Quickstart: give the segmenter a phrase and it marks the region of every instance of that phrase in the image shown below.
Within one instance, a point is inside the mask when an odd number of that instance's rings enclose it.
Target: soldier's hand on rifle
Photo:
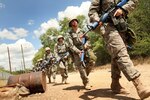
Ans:
[[[81,35],[80,36],[81,40],[84,36],[84,34],[83,34]]]
[[[61,58],[59,56],[58,58],[57,56],[56,61],[59,62]]]
[[[79,52],[79,56],[81,57],[83,52],[85,52],[83,50]]]
[[[104,24],[100,21],[99,24],[100,27]]]
[[[84,46],[84,50],[85,48],[86,50],[90,48],[91,47],[87,44],[85,44]]]
[[[55,61],[55,58],[50,59],[53,61]]]
[[[114,16],[119,16],[123,15],[123,10],[119,8],[119,9],[116,10],[114,14]]]
[[[68,57],[66,56],[64,56],[64,58],[66,61]]]

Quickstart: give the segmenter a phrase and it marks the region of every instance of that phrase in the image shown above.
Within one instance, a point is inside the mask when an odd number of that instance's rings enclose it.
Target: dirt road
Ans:
[[[122,95],[118,94],[116,95],[111,92],[110,87],[111,80],[110,75],[110,69],[108,68],[104,69],[97,69],[92,72],[89,77],[90,79],[90,83],[92,86],[92,90],[84,90],[80,77],[78,72],[76,73],[69,73],[69,75],[68,82],[70,83],[65,85],[61,84],[61,79],[60,75],[57,75],[57,83],[55,84],[47,84],[47,90],[45,93],[41,94],[34,94],[24,98],[21,99],[24,100],[139,100],[139,98],[133,85],[132,82],[128,82],[124,76],[122,75],[121,83],[129,92],[130,90],[130,94],[126,95]],[[145,64],[143,65],[137,65],[136,67],[142,74],[141,78],[142,77],[144,84],[149,85],[150,87],[150,64]],[[145,100],[150,100],[150,98],[148,98]],[[107,65],[108,67],[111,65]]]

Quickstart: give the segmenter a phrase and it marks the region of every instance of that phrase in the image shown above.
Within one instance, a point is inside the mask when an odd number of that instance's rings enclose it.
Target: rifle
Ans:
[[[66,54],[62,54],[62,56],[57,58],[56,63],[57,63],[64,59],[65,56],[69,56],[69,52],[64,53]]]
[[[90,29],[88,30],[95,30],[100,24],[100,26],[107,21],[107,19],[112,15],[110,14],[116,10],[116,9],[121,8],[122,10],[122,6],[126,4],[128,1],[129,0],[121,0],[121,2],[120,2],[116,5],[115,6],[113,5],[107,9],[106,10],[105,12],[107,13],[102,14],[101,19],[100,17],[100,21],[95,22],[91,23],[88,25],[86,26]],[[113,22],[115,22],[114,20]]]
[[[91,31],[90,27],[89,29],[87,24],[87,26],[88,30],[86,30],[82,36],[82,47],[81,52],[82,50],[81,55],[81,56],[80,60],[82,64],[82,65],[85,69],[86,65],[84,60],[85,54],[84,46],[86,42],[86,37],[85,37],[88,32]]]
[[[41,65],[41,69],[39,70],[42,70],[46,68],[47,68],[48,65],[52,65],[53,64],[52,60],[56,58],[54,57],[49,58],[47,61],[45,60],[44,59]]]
[[[105,12],[107,13],[102,14],[101,19],[100,17],[100,21],[91,23],[88,25],[87,26],[87,31],[83,34],[82,39],[82,49],[81,58],[81,62],[85,68],[86,66],[84,60],[84,54],[85,56],[84,47],[85,42],[86,44],[86,40],[85,36],[89,31],[94,30],[99,26],[99,22],[100,24],[100,26],[107,21],[107,19],[111,16],[112,12],[114,12],[116,9],[121,8],[122,8],[122,6],[126,4],[128,1],[129,0],[121,0],[121,2],[120,2],[115,6],[113,6],[109,7]],[[116,22],[114,18],[113,22]]]

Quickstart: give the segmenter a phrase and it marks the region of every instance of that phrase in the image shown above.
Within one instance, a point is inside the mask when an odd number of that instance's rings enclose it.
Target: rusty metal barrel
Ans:
[[[29,89],[31,93],[37,93],[42,92],[42,93],[46,91],[46,76],[45,72],[41,71],[37,72],[35,72],[27,73],[19,75],[10,76],[8,79],[7,85],[17,84],[15,83],[17,83],[22,85]]]

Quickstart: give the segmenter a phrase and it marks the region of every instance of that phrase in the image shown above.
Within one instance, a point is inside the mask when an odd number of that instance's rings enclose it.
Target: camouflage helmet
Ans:
[[[39,61],[42,61],[44,59],[40,58]]]
[[[78,23],[80,22],[75,18],[69,21],[69,27],[71,27],[71,23],[72,21],[76,21]]]
[[[61,35],[59,35],[57,39],[57,42],[60,38],[64,39],[65,38]]]
[[[36,60],[39,62],[43,60],[41,57],[40,59]]]
[[[46,46],[45,51],[49,51],[50,49],[51,48],[47,47]]]

